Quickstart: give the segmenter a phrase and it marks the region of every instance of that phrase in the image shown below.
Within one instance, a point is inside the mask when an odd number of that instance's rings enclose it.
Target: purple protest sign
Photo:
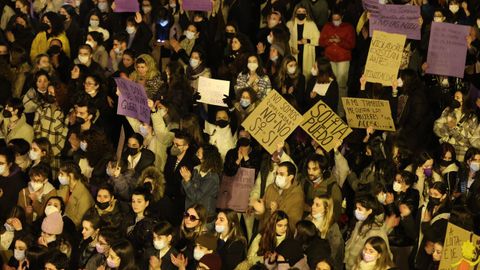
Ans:
[[[139,4],[137,0],[116,0],[114,1],[115,5],[115,9],[114,12],[118,13],[123,12],[138,12],[139,10]]]
[[[460,78],[464,77],[465,64],[466,60],[467,46],[466,38],[469,34],[469,26],[466,26],[454,24],[433,22],[431,28],[427,59],[427,63],[428,67],[425,73],[448,76],[452,76]]]
[[[362,4],[365,11],[367,11],[373,14],[373,13],[377,13],[379,9],[381,4],[380,5],[379,0],[362,0]]]
[[[229,176],[223,175],[222,180],[220,184],[219,191],[217,199],[217,208],[224,209],[231,209],[238,212],[244,212],[248,209],[249,197],[251,191],[254,185],[255,181],[255,169],[250,168],[240,167],[237,172],[235,176]]]
[[[132,81],[122,78],[115,78],[115,81],[120,92],[117,109],[117,114],[131,117],[137,119],[142,122],[150,123],[150,109],[148,106],[148,99],[145,91],[143,86]]]
[[[371,14],[369,28],[370,36],[372,35],[374,30],[377,30],[390,33],[402,34],[406,35],[408,39],[421,40],[421,26],[419,22],[420,16],[420,7],[411,5],[380,5],[378,12]]]
[[[212,4],[211,0],[183,0],[183,8],[184,10],[193,11],[212,11]]]

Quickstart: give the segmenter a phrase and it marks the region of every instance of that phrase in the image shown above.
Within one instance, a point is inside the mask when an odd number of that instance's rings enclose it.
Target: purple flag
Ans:
[[[408,39],[421,40],[421,26],[419,22],[420,14],[420,7],[411,5],[380,5],[379,12],[371,14],[370,21],[370,36],[372,35],[374,30],[377,30],[390,33],[402,34],[406,35]]]
[[[117,109],[117,114],[131,117],[137,119],[142,122],[150,123],[150,109],[148,106],[148,99],[145,91],[143,86],[129,80],[122,78],[115,78],[115,81],[120,92]]]
[[[184,10],[193,11],[211,11],[212,9],[212,5],[211,0],[184,0],[183,3],[183,8]]]
[[[431,28],[427,59],[428,68],[425,73],[448,76],[452,76],[460,78],[464,78],[464,73],[466,60],[467,46],[466,38],[469,34],[469,26],[466,26],[454,24],[433,22]]]
[[[116,0],[114,1],[115,5],[115,10],[113,11],[119,13],[122,12],[138,12],[139,10],[139,4],[137,0]]]

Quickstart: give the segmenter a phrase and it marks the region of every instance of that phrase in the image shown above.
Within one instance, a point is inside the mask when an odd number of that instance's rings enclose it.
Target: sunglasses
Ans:
[[[188,219],[192,222],[199,220],[199,218],[195,217],[197,216],[191,215],[187,212],[185,212],[184,215],[184,219]]]

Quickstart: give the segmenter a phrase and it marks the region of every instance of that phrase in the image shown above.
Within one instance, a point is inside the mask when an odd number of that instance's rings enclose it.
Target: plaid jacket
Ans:
[[[64,114],[61,109],[57,107],[50,104],[44,104],[38,107],[35,113],[34,124],[33,126],[35,138],[46,137],[50,142],[52,144],[53,156],[58,156],[63,148],[64,146],[68,130],[68,128]]]
[[[239,96],[239,91],[244,88],[248,87],[252,87],[256,93],[259,101],[263,100],[263,99],[272,89],[271,83],[269,78],[267,75],[261,76],[263,77],[258,76],[254,83],[251,85],[247,84],[250,77],[248,73],[240,73],[237,78],[236,83],[234,87],[236,95]]]

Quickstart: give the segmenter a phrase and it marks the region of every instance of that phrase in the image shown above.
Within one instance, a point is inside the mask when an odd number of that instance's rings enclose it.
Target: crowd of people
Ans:
[[[370,14],[358,0],[211,0],[211,11],[184,10],[184,0],[140,0],[138,12],[119,12],[128,1],[97,0],[0,0],[0,225],[0,263],[4,270],[49,269],[191,270],[295,269],[337,270],[438,269],[449,222],[480,235],[480,2],[475,0],[379,0],[378,5],[419,5],[421,40],[406,40],[398,77],[390,86],[368,82],[363,74],[371,40],[369,29]],[[279,92],[301,115],[321,100],[341,117],[346,115],[340,98],[349,97],[388,100],[397,131],[381,131],[374,128],[356,129],[343,140],[335,140],[333,150],[327,152],[299,127],[270,154],[241,124],[273,90]],[[429,74],[427,59],[432,22],[466,25],[471,30],[465,38],[467,53],[463,78]],[[118,76],[144,86],[151,118],[147,122],[117,114],[118,99],[122,92],[115,83]],[[247,210],[241,212],[217,207],[223,177],[236,179],[246,171],[254,171],[254,185],[249,196]],[[225,107],[203,104],[198,89],[200,76],[230,82],[230,93],[222,97]],[[479,247],[472,247],[460,269],[479,263]]]

